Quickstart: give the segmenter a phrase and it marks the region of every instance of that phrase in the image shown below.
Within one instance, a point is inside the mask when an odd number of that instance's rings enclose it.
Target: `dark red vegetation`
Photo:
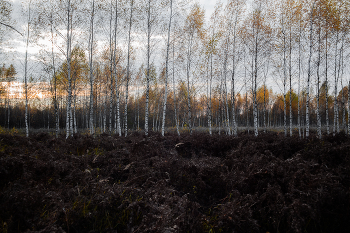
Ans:
[[[57,139],[42,132],[27,139],[21,136],[0,135],[0,232],[158,232],[162,233],[183,232],[350,232],[350,139],[344,134],[317,139],[313,137],[301,140],[296,137],[285,138],[275,133],[262,134],[258,137],[242,134],[238,137],[199,134],[180,136],[169,134],[164,137],[154,133],[147,137],[137,132],[126,138],[106,135],[102,135],[94,137],[79,135],[67,140],[63,136]]]

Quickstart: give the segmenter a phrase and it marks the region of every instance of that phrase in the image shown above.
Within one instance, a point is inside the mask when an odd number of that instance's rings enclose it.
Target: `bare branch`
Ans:
[[[2,22],[0,22],[0,24],[10,28],[11,29],[12,29],[18,33],[22,36],[24,35],[18,31],[18,30],[11,26]]]

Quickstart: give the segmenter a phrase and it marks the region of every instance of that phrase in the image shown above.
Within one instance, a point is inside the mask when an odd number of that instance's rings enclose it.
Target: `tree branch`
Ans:
[[[24,35],[21,33],[13,27],[4,23],[0,22],[0,24],[10,28],[17,32],[18,33],[22,36]]]

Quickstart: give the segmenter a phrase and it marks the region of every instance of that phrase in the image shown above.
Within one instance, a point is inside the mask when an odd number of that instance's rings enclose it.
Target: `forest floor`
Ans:
[[[67,141],[62,134],[58,139],[45,133],[39,133],[27,138],[18,135],[0,134],[0,232],[157,232],[161,233],[184,232],[350,232],[350,140],[344,133],[319,139],[314,136],[301,140],[296,136],[284,138],[282,134],[271,132],[256,137],[242,133],[237,137],[199,133],[179,137],[174,134],[168,134],[163,137],[157,133],[152,133],[147,137],[139,133],[133,133],[126,138],[104,134],[94,137],[83,135],[76,135]]]

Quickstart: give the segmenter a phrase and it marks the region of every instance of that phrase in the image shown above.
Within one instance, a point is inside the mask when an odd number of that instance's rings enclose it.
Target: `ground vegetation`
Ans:
[[[68,141],[63,133],[58,137],[45,133],[34,133],[28,137],[22,136],[15,131],[0,136],[0,232],[349,232],[350,206],[350,139],[342,133],[331,136],[324,135],[319,140],[316,131],[310,131],[310,138],[300,140],[296,132],[290,137],[284,137],[283,132],[260,133],[256,137],[240,130],[238,137],[223,135],[193,132],[191,136],[187,134],[165,133],[164,137],[159,133],[150,131],[148,137],[140,132],[132,132],[126,137],[104,134],[94,136],[74,134]]]

